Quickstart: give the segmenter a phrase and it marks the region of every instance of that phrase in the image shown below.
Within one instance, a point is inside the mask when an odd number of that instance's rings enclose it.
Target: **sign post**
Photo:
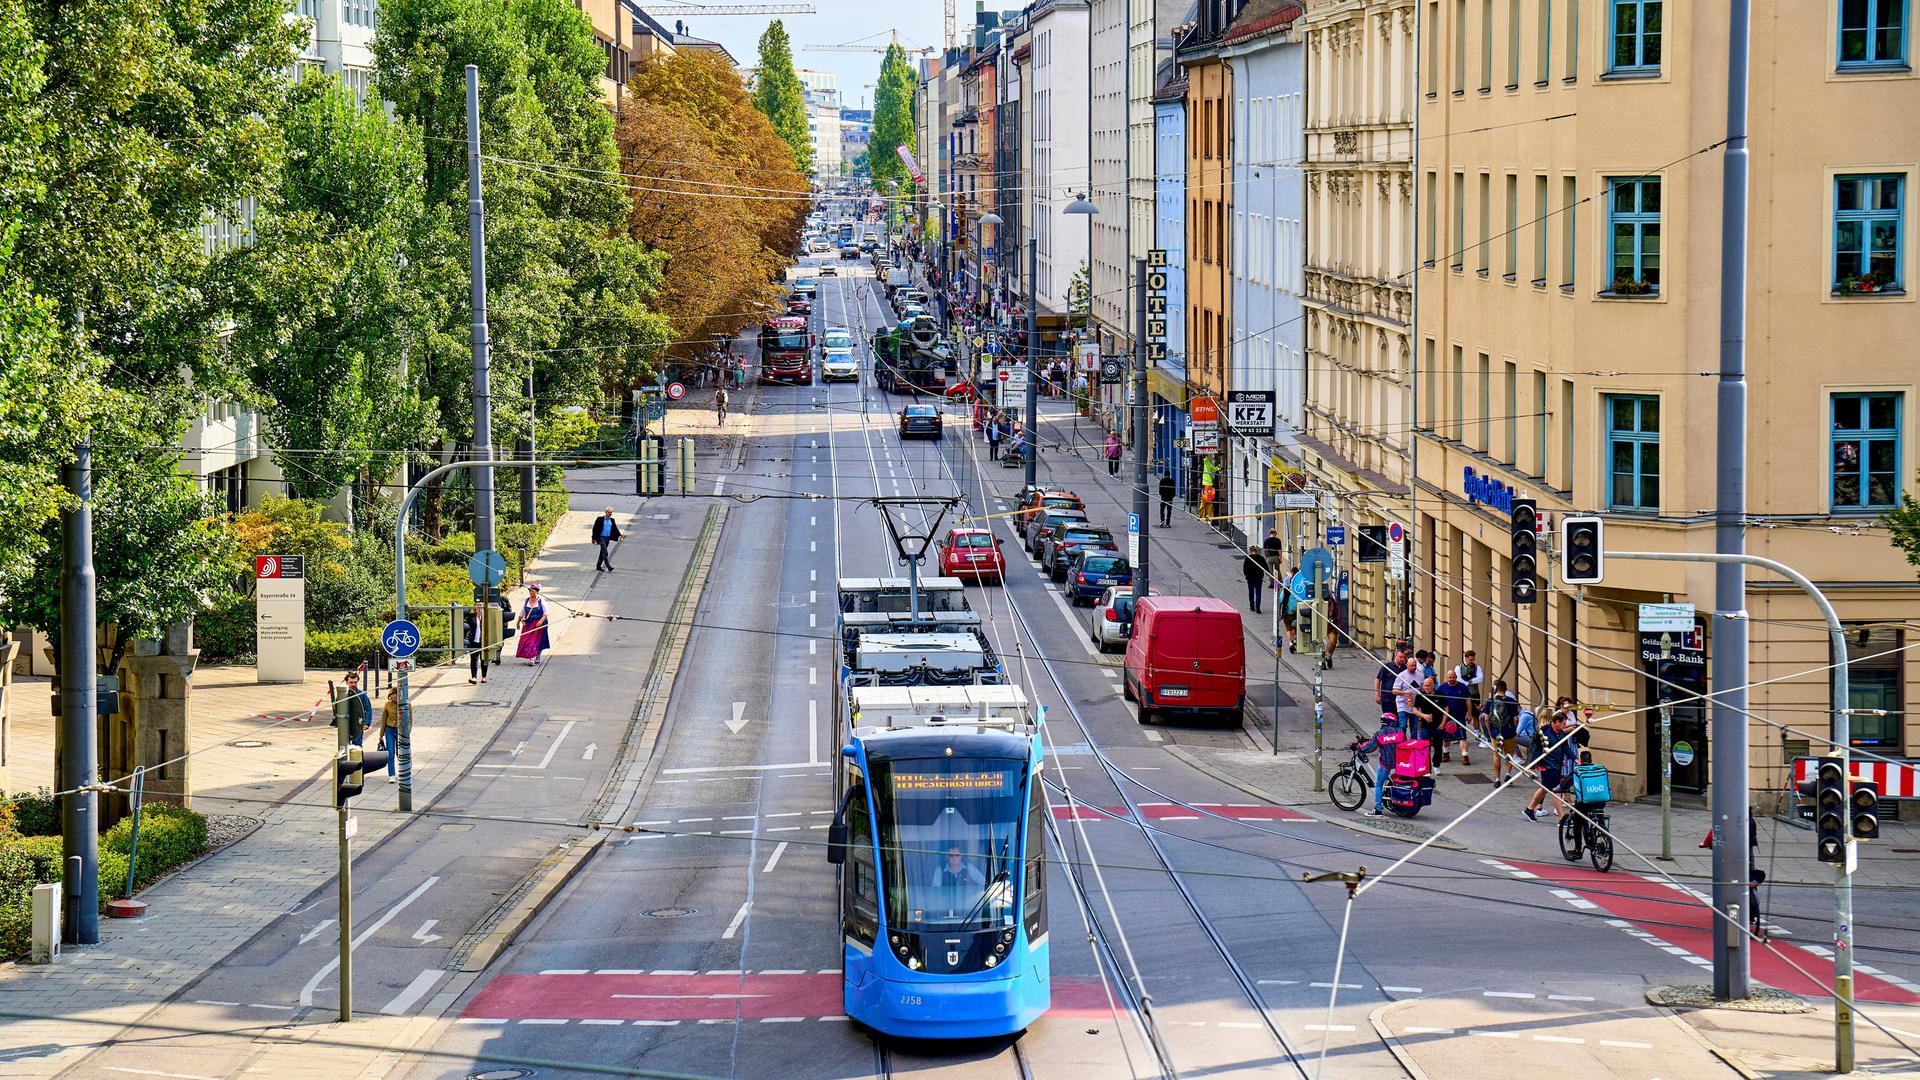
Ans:
[[[1404,525],[1398,522],[1390,522],[1387,527],[1387,537],[1389,572],[1391,579],[1398,581],[1404,581],[1406,577],[1406,538]]]
[[[1660,648],[1654,673],[1662,683],[1660,687],[1660,753],[1662,784],[1660,797],[1661,815],[1661,860],[1672,862],[1671,788],[1675,749],[1672,740],[1672,691],[1664,685],[1668,662],[1673,659],[1672,633],[1691,633],[1695,625],[1695,606],[1689,603],[1642,603],[1638,610],[1638,629],[1642,634],[1660,633]]]
[[[397,700],[400,706],[401,722],[395,745],[396,768],[399,786],[396,805],[399,810],[410,811],[412,802],[410,669],[421,642],[421,634],[417,625],[405,618],[397,618],[384,626],[380,636],[381,648],[394,659],[397,672]],[[497,552],[477,552],[473,559],[480,562],[482,554],[498,557]]]
[[[300,683],[306,678],[305,651],[305,589],[303,556],[256,555],[256,678],[258,683]]]

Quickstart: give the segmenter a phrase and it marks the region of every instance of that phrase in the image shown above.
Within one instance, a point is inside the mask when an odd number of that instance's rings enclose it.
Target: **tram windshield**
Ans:
[[[928,758],[898,759],[878,764],[875,771],[881,861],[889,928],[906,931],[988,930],[1014,924],[1014,896],[1019,864],[1019,831],[1025,807],[1023,792],[1027,762],[1009,759]]]

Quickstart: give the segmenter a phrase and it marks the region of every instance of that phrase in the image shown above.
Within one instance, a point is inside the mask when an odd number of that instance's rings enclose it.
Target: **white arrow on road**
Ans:
[[[437,875],[428,878],[387,910],[350,941],[349,950],[355,949],[376,933],[440,879]],[[300,992],[299,1003],[302,1007],[313,1007],[314,994],[321,982],[339,968],[340,958],[336,955],[309,979]]]
[[[438,919],[429,919],[424,921],[420,927],[412,936],[412,940],[425,944],[442,939],[442,935],[430,933],[431,929],[437,924]]]
[[[589,743],[583,750],[582,760],[592,760],[597,750],[597,743]]]
[[[730,732],[737,734],[749,722],[744,717],[746,703],[742,701],[734,701],[732,705],[732,718],[725,723]]]
[[[331,918],[321,922],[298,939],[298,944],[304,944],[312,940],[321,934],[329,927],[335,924],[336,920]]]

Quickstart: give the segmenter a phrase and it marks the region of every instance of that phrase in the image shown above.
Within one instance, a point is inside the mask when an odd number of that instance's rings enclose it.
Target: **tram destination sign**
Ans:
[[[980,772],[932,773],[894,773],[893,786],[896,793],[967,791],[969,792],[999,792],[1010,788],[1013,775],[1010,771],[986,771]]]

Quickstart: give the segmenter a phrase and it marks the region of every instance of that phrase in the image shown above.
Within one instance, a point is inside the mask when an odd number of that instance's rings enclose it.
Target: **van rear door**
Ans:
[[[1154,642],[1147,659],[1155,668],[1154,678],[1161,700],[1199,709],[1231,709],[1239,704],[1243,688],[1244,648],[1238,627],[1231,615],[1222,612],[1161,610],[1155,619]]]

